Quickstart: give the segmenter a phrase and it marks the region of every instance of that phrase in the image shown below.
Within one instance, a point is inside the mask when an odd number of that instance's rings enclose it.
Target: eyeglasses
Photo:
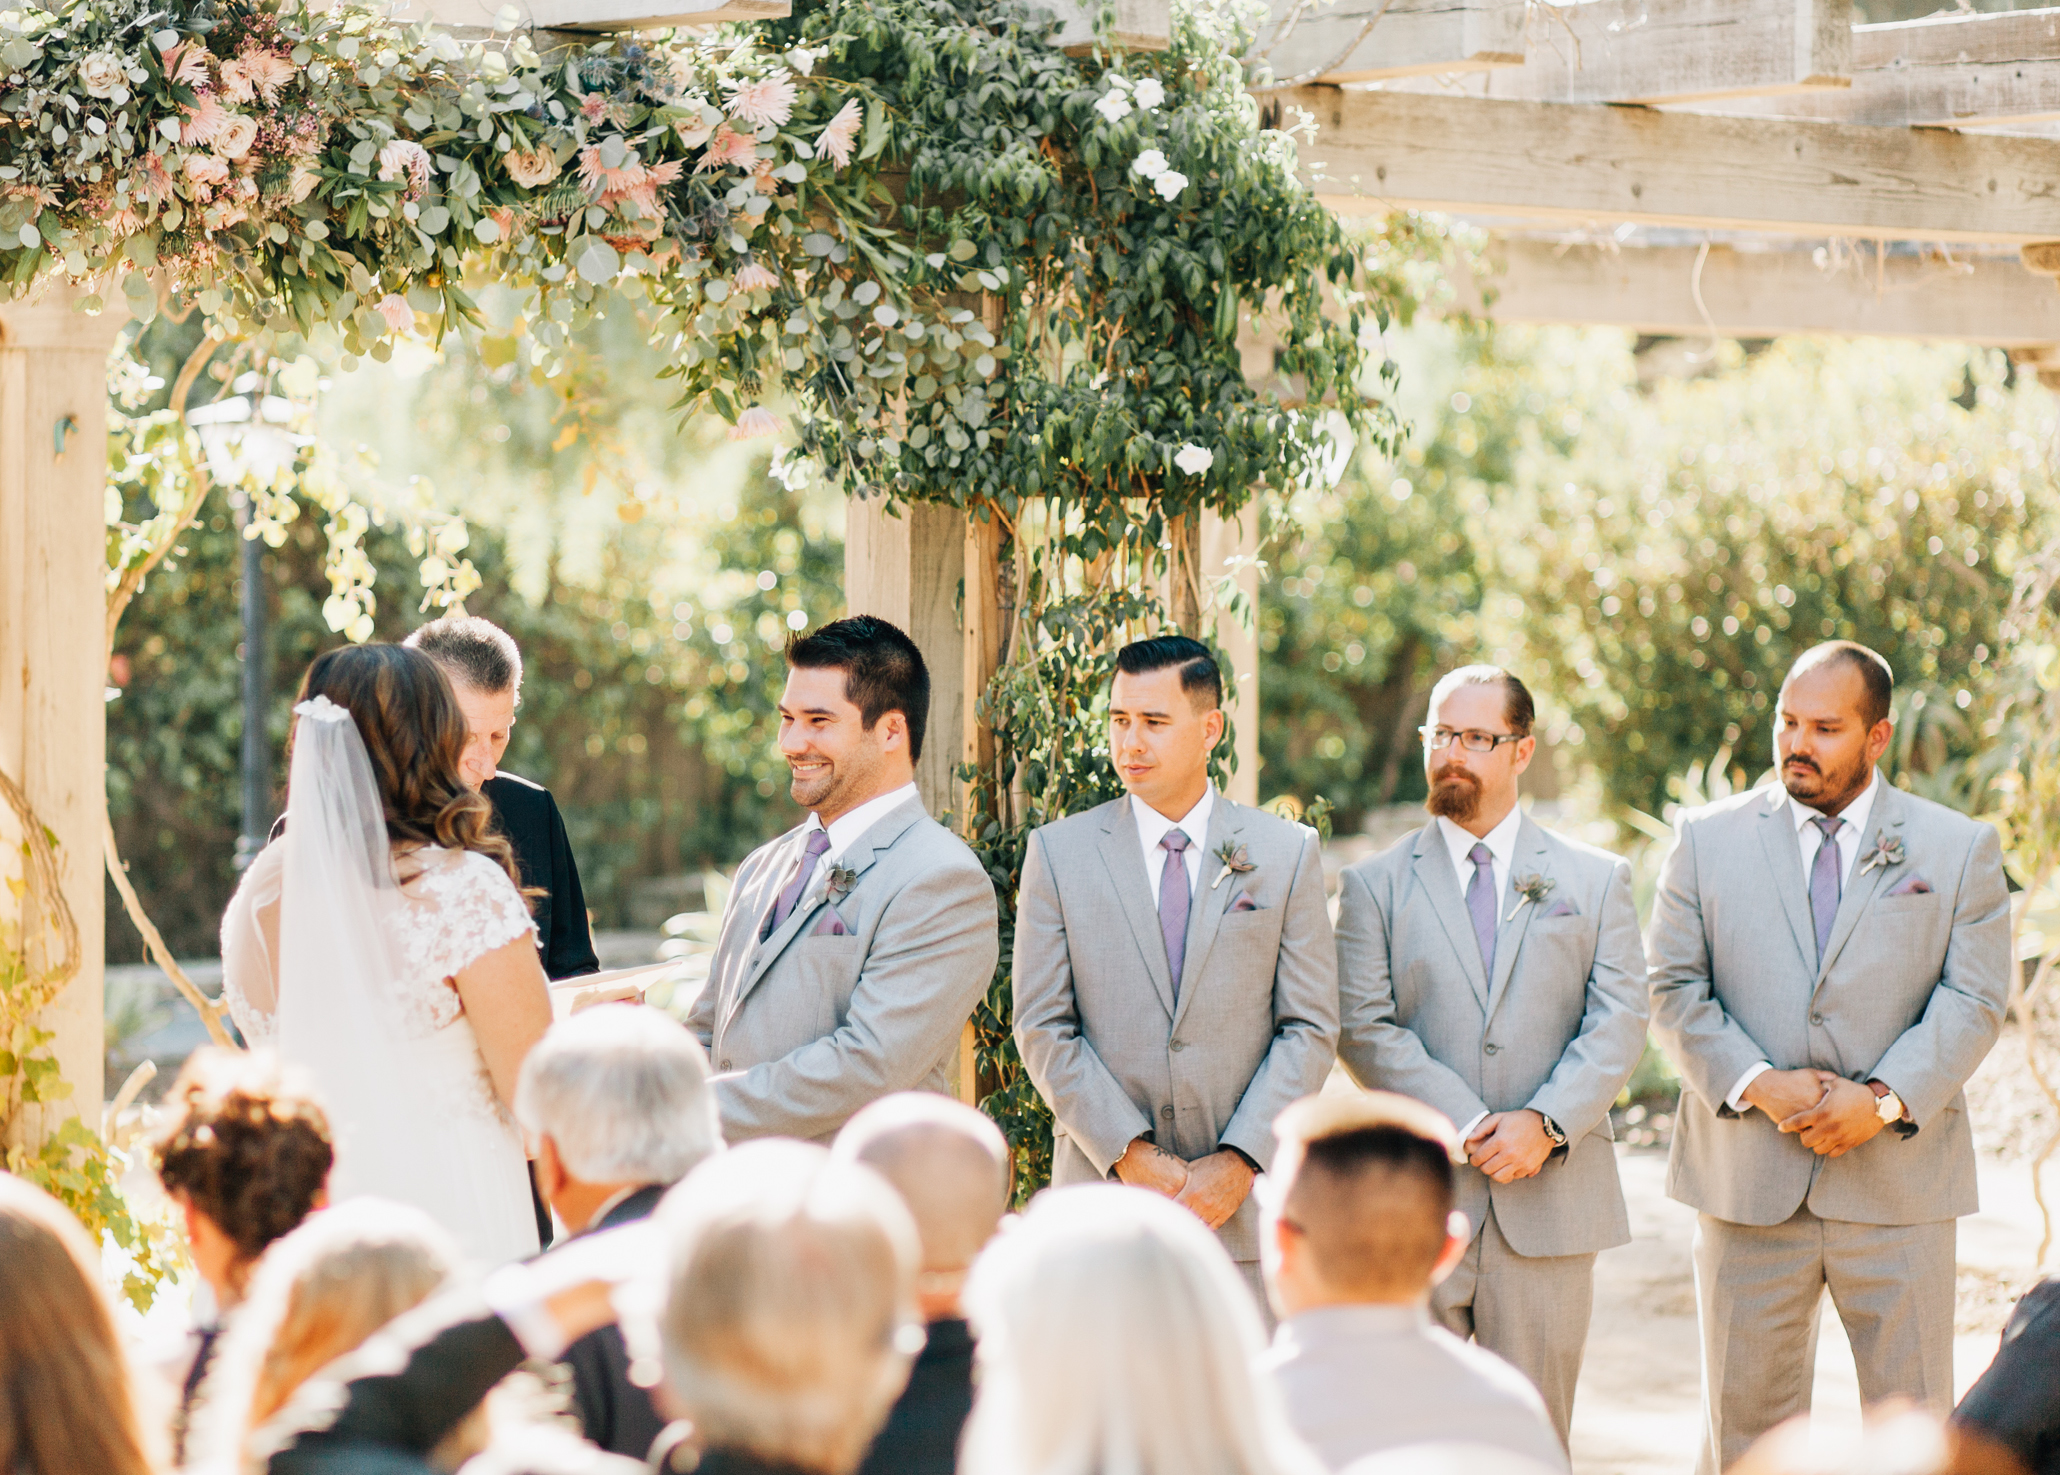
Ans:
[[[1502,744],[1519,742],[1523,736],[1516,734],[1499,734],[1478,730],[1458,731],[1444,727],[1426,727],[1418,729],[1427,752],[1435,753],[1441,751],[1456,740],[1466,751],[1479,754],[1491,753]]]

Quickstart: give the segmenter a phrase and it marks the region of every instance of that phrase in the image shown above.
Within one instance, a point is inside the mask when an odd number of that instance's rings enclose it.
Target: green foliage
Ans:
[[[8,1149],[4,1162],[8,1171],[48,1193],[70,1210],[97,1243],[111,1242],[126,1258],[121,1291],[137,1312],[148,1312],[160,1285],[181,1268],[184,1256],[176,1234],[168,1224],[135,1214],[120,1190],[117,1177],[126,1165],[78,1116],[65,1116],[34,1150],[18,1147]]]

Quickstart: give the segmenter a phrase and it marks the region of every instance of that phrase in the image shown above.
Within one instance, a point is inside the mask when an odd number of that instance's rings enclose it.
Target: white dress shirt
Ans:
[[[1486,844],[1492,858],[1491,874],[1498,924],[1501,919],[1501,900],[1507,893],[1508,880],[1522,818],[1521,806],[1513,806],[1508,815],[1484,836],[1477,837],[1442,815],[1436,817],[1436,823],[1447,844],[1459,883],[1461,895],[1465,896],[1475,873],[1475,866],[1469,856],[1474,844]]]
[[[824,864],[835,864],[850,847],[871,827],[890,812],[912,799],[920,799],[918,786],[912,782],[867,801],[842,814],[825,826],[816,814],[811,813],[803,834],[825,828],[829,837],[829,845],[822,859]]]
[[[1877,768],[1863,792],[1841,811],[1836,832],[1841,880],[1841,896],[1852,875],[1853,866],[1865,838],[1868,821],[1881,780]],[[1822,817],[1822,812],[1804,805],[1787,795],[1783,802],[1798,839],[1806,887],[1824,838],[1821,828],[1812,821]],[[1747,1111],[1741,1095],[1760,1074],[1775,1068],[1764,1059],[1751,1066],[1741,1075],[1726,1100],[1733,1111]]]
[[[1161,840],[1169,831],[1178,828],[1186,834],[1190,842],[1182,855],[1188,876],[1190,905],[1197,892],[1215,792],[1211,783],[1187,814],[1177,821],[1169,819],[1133,795],[1131,806],[1136,821],[1154,907],[1158,905],[1166,853],[1160,847]]]

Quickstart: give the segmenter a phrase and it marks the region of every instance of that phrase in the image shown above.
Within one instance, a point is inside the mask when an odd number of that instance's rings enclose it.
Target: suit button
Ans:
[[[1170,1049],[1174,1051],[1180,1051],[1186,1048],[1186,1042],[1179,1040],[1175,1040],[1170,1043]]]
[[[729,1059],[724,1059],[719,1062],[719,1070],[728,1071],[733,1068],[732,1063]]]
[[[1821,1013],[1812,1013],[1810,1017],[1810,1022],[1814,1025],[1821,1025],[1825,1022],[1824,1017]]]
[[[1499,1045],[1494,1043],[1487,1043],[1484,1048],[1486,1054],[1493,1055],[1499,1052]]]
[[[1171,1120],[1175,1114],[1174,1109],[1170,1104],[1161,1108],[1160,1114],[1163,1119]]]

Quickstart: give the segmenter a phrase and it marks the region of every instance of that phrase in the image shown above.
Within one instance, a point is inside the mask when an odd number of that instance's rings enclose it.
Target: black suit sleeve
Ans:
[[[1953,1422],[2011,1450],[2029,1470],[2043,1472],[2060,1468],[2060,1279],[2047,1279],[2023,1296],[2005,1329],[1997,1356],[1953,1413]]]
[[[599,963],[592,941],[583,889],[560,811],[553,797],[546,793],[550,887],[552,894],[548,936],[543,939],[544,964],[547,977],[556,980],[599,971]]]

